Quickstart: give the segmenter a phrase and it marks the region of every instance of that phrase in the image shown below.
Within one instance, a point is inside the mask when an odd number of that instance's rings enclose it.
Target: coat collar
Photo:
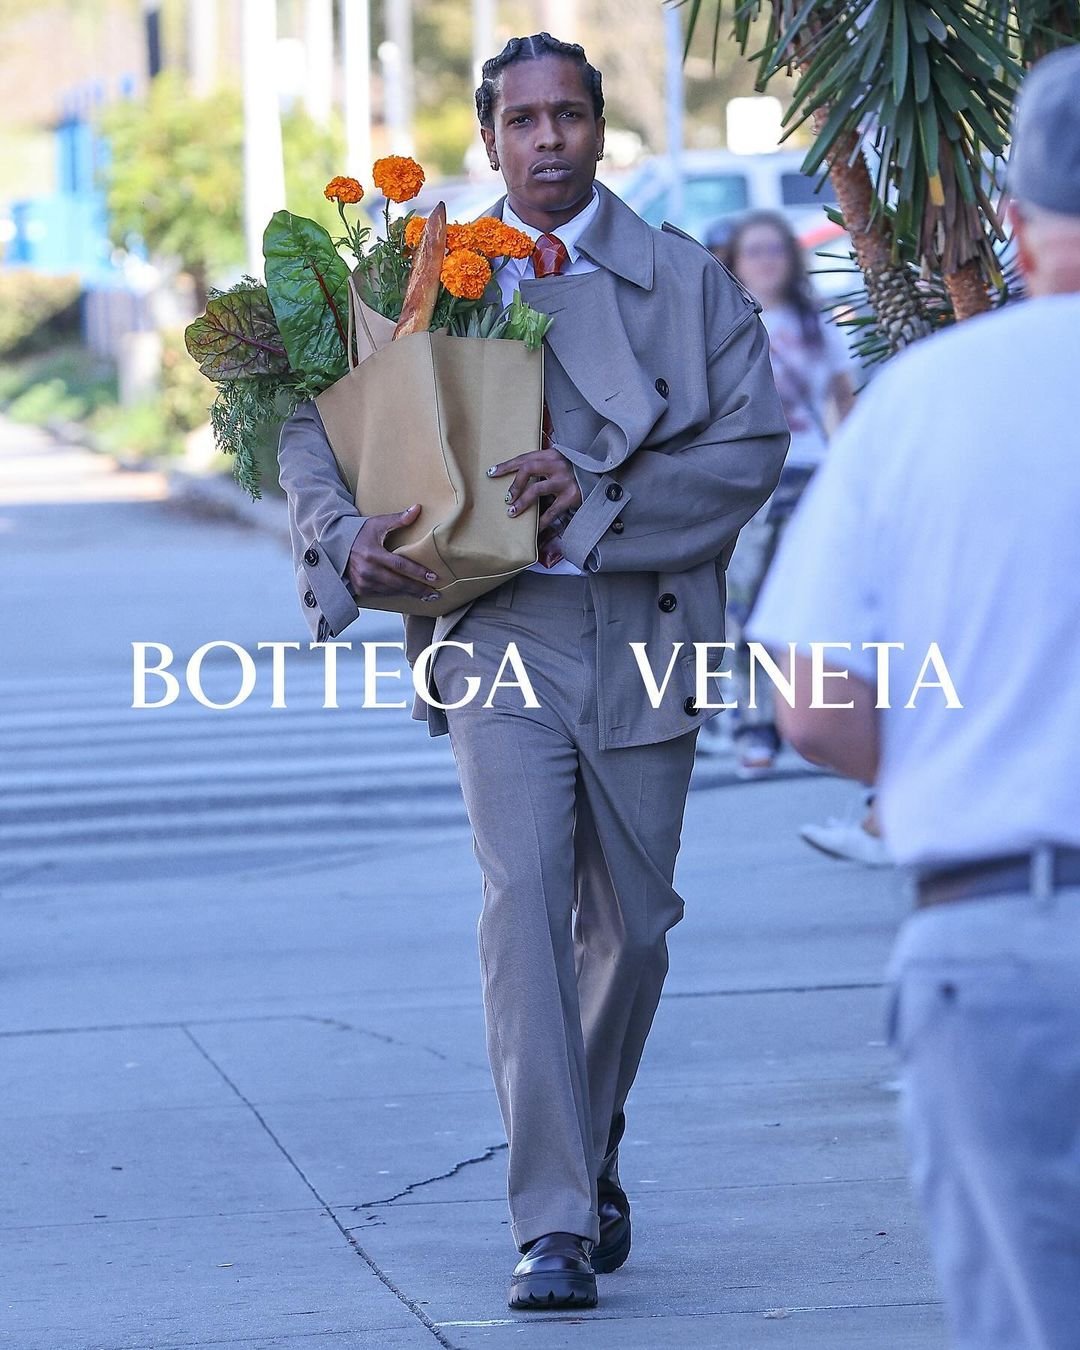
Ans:
[[[654,274],[654,249],[653,230],[630,208],[601,182],[596,181],[600,208],[577,242],[577,248],[599,266],[644,289],[652,289]],[[505,195],[482,214],[502,217]]]

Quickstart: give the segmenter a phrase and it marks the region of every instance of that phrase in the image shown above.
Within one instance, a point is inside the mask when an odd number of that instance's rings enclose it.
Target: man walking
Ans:
[[[544,442],[489,470],[506,481],[511,516],[539,498],[542,561],[471,604],[437,619],[407,618],[406,649],[411,662],[427,644],[454,636],[431,663],[429,691],[444,706],[459,702],[472,675],[488,689],[510,642],[516,643],[540,707],[526,706],[517,687],[447,711],[418,703],[432,734],[450,734],[484,880],[479,937],[489,1056],[509,1143],[508,1186],[513,1238],[521,1254],[508,1295],[513,1307],[590,1306],[596,1302],[595,1274],[621,1266],[630,1249],[630,1209],[617,1172],[624,1110],[667,970],[666,932],[681,918],[683,903],[672,884],[697,729],[712,710],[696,703],[693,643],[723,638],[726,565],[739,532],[777,482],[788,439],[756,304],[703,247],[672,229],[653,230],[594,179],[604,136],[602,80],[579,47],[541,34],[513,41],[484,67],[476,108],[491,167],[502,174],[507,194],[489,210],[535,238],[532,258],[506,266],[495,283],[554,317],[545,345]],[[307,403],[284,426],[279,451],[282,484],[289,496],[298,584],[315,635],[340,634],[368,595],[431,593],[438,582],[387,551],[387,534],[416,514],[363,518],[340,481],[316,411]],[[642,642],[664,696],[652,700],[630,644]]]
[[[928,339],[896,359],[861,397],[797,515],[749,624],[751,637],[778,649],[787,642],[851,642],[850,682],[825,681],[833,708],[809,708],[808,658],[795,655],[796,706],[780,707],[785,733],[804,754],[867,782],[877,778],[884,837],[896,858],[914,869],[917,910],[902,927],[892,958],[892,1038],[903,1063],[905,1132],[958,1350],[1074,1350],[1080,1340],[1080,443],[1080,47],[1038,62],[1020,93],[1010,160],[1011,214],[1030,299]],[[937,642],[962,707],[949,708],[934,688],[909,697],[931,642]],[[876,642],[905,643],[890,654],[890,707],[875,707]]]

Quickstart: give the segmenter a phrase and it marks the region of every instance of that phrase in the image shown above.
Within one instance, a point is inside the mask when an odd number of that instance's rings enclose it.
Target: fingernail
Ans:
[[[493,465],[486,470],[489,477],[495,474],[498,468],[498,465]]]
[[[433,572],[429,571],[425,574],[426,578],[429,582],[434,582],[438,580],[437,574]]]
[[[505,495],[504,500],[509,504],[513,499],[512,490],[508,490]]]
[[[514,516],[517,510],[516,506],[509,506],[507,514],[510,516]]]
[[[422,597],[424,601],[435,601],[440,598],[438,592],[433,592],[427,594]]]

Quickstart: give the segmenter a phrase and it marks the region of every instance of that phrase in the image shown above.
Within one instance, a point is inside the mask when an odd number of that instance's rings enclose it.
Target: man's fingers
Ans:
[[[436,574],[427,570],[424,566],[395,553],[387,552],[384,558],[378,560],[386,569],[423,585],[425,591],[430,590],[432,582],[438,579]]]
[[[486,474],[491,477],[499,477],[511,472],[514,472],[521,467],[524,462],[532,458],[539,451],[529,451],[500,462],[489,467]]]
[[[514,503],[512,508],[508,508],[512,514],[517,515],[533,502],[544,496],[550,496],[554,498],[552,505],[558,505],[561,512],[575,502],[577,490],[575,480],[568,481],[560,475],[558,479],[550,477],[534,480],[528,483]]]
[[[560,533],[567,522],[566,514],[569,503],[568,494],[556,498],[554,502],[539,516],[538,527],[541,531],[549,530],[554,534]]]
[[[437,594],[430,583],[423,580],[417,581],[411,576],[396,568],[378,563],[369,563],[355,579],[354,588],[360,600],[364,595],[429,597],[437,598]],[[423,568],[419,575],[423,578]]]
[[[506,494],[507,503],[516,503],[530,481],[535,475],[535,471],[526,466],[522,466],[517,472]]]

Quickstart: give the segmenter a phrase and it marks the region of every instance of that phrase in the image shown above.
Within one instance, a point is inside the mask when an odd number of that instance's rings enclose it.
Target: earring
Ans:
[[[602,150],[598,152],[596,157],[598,162],[604,158],[604,151]]]
[[[499,168],[499,164],[497,160],[490,160],[490,166],[493,171],[497,171]]]

